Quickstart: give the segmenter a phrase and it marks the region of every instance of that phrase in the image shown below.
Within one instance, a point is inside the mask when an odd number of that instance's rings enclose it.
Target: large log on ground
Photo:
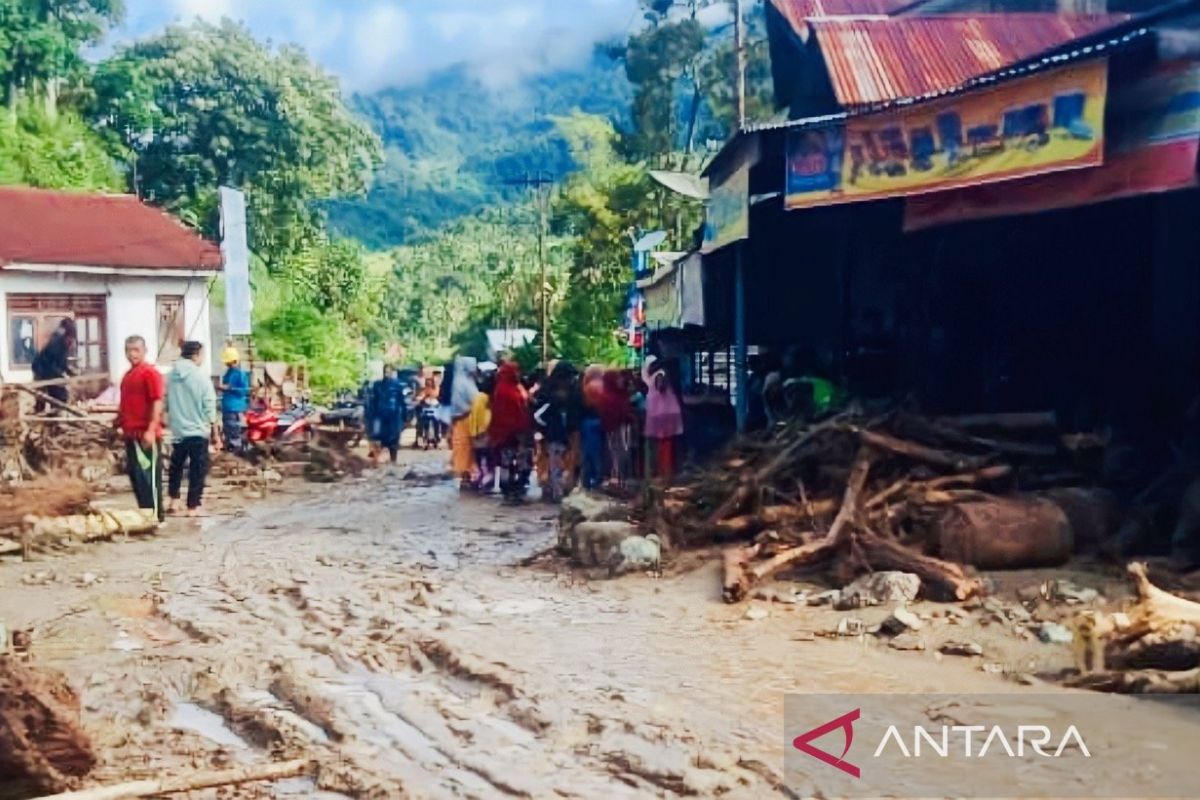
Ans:
[[[947,507],[932,522],[938,555],[943,559],[984,569],[1013,569],[1058,566],[1068,562],[1073,552],[1073,534],[1066,515],[1057,505],[1041,499],[1021,497],[995,497],[983,501],[958,503]]]
[[[86,775],[97,763],[89,739],[79,726],[79,700],[61,676],[55,673],[30,667],[10,657],[0,656],[0,797],[28,796],[29,792],[46,792],[61,791],[69,787],[72,779]]]

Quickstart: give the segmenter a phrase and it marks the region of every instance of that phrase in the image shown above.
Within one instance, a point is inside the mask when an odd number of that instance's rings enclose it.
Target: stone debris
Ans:
[[[840,610],[844,610],[898,603],[905,603],[915,600],[919,592],[921,584],[920,578],[916,574],[894,571],[887,571],[864,575],[842,589],[833,606]]]

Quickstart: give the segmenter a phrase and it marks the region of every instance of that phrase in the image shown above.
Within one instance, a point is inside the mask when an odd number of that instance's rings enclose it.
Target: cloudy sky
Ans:
[[[639,21],[637,0],[126,0],[127,19],[112,41],[126,40],[154,32],[170,22],[201,17],[214,20],[226,16],[246,22],[257,36],[277,43],[294,42],[304,46],[317,60],[342,77],[345,87],[357,91],[415,82],[432,70],[467,62],[487,81],[501,87],[531,74],[586,61],[594,43],[626,32]]]

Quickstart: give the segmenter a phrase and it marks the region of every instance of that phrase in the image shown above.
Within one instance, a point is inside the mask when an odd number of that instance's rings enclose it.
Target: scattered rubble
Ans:
[[[917,598],[920,588],[920,578],[916,575],[909,573],[889,571],[863,575],[841,590],[833,605],[840,610],[845,610],[896,603],[910,602]]]
[[[947,641],[939,646],[938,651],[944,655],[973,657],[983,655],[983,647],[975,642],[965,642]]]
[[[887,619],[881,625],[882,632],[892,635],[897,635],[909,631],[916,631],[924,628],[924,622],[914,613],[903,607],[897,607]]]

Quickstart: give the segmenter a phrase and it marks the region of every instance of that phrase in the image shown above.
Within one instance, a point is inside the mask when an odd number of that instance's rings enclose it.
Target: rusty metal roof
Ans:
[[[920,4],[925,0],[770,0],[773,4],[788,21],[797,32],[805,32],[806,20],[819,18],[889,16]]]
[[[839,104],[848,109],[945,92],[970,81],[1127,22],[1127,15],[1065,15],[1038,13],[887,18],[810,20]]]

